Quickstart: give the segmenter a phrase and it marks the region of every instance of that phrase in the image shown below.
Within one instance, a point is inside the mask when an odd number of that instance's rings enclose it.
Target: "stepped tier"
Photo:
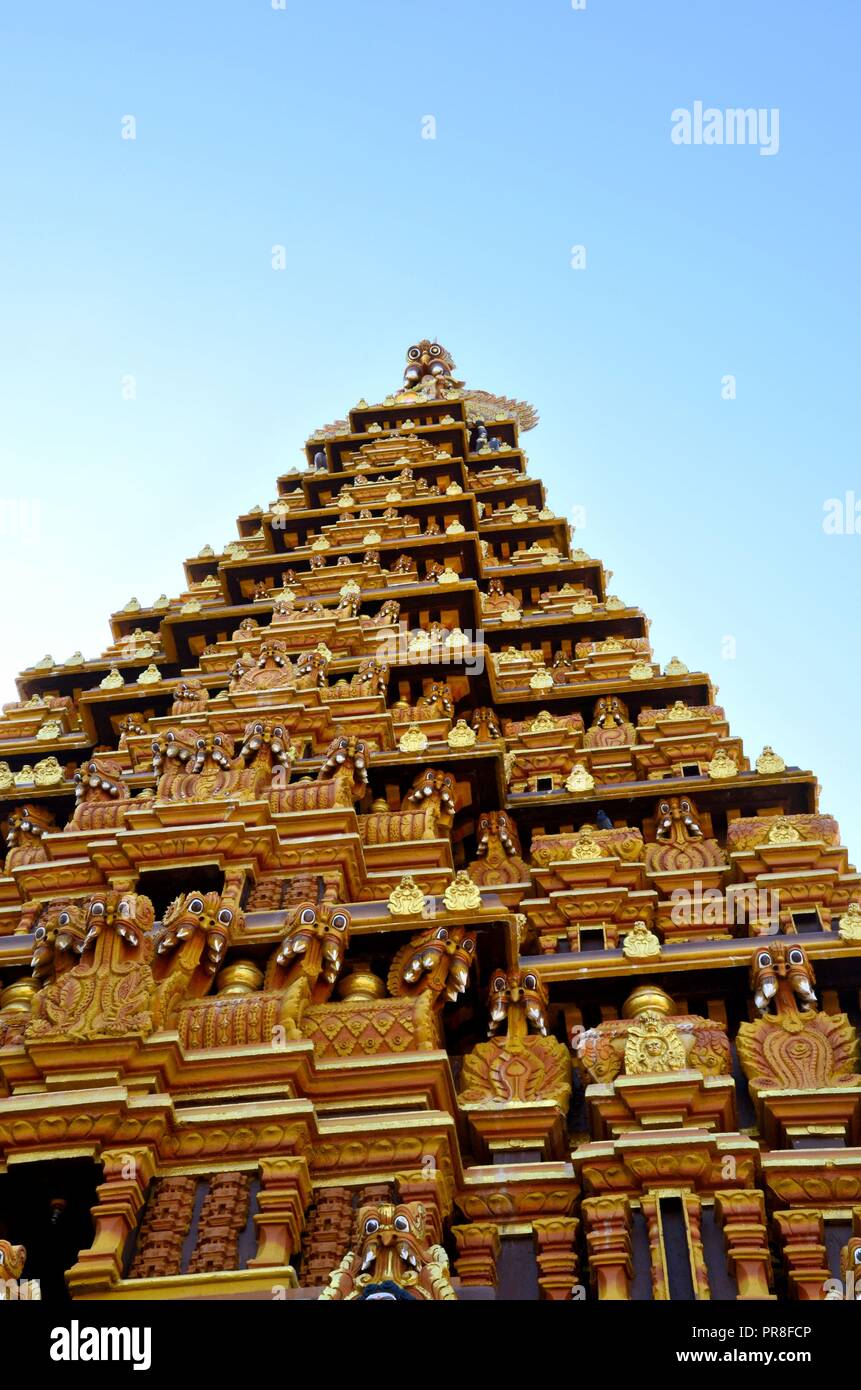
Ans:
[[[551,506],[522,446],[538,417],[528,404],[465,387],[444,347],[426,340],[409,349],[403,387],[309,437],[301,466],[278,477],[275,497],[240,514],[235,538],[186,558],[181,592],[117,609],[101,656],[44,657],[22,672],[0,719],[0,1147],[18,1178],[0,1191],[3,1227],[26,1251],[37,1164],[50,1164],[59,1210],[93,1216],[92,1238],[58,1270],[74,1298],[241,1296],[331,1297],[490,1297],[516,1285],[522,1297],[667,1298],[683,1279],[698,1298],[824,1297],[861,1240],[861,1077],[856,1073],[861,963],[861,884],[834,819],[819,807],[817,779],[770,749],[746,753],[705,673],[655,661],[645,614],[609,589],[610,576]]]

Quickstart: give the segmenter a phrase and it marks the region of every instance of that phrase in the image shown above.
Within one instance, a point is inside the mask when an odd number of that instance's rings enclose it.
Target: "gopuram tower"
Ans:
[[[466,387],[445,347],[425,340],[410,348],[401,389],[310,436],[305,467],[279,477],[275,500],[239,516],[237,538],[186,560],[183,592],[115,611],[103,656],[45,657],[24,671],[0,721],[0,1248],[6,1272],[46,1300],[256,1297],[263,1299],[742,1300],[843,1298],[861,1291],[861,1077],[858,1073],[861,887],[834,819],[819,810],[817,779],[768,748],[752,758],[732,731],[708,674],[653,662],[645,614],[608,590],[603,564],[582,550],[530,471],[522,436],[538,422],[532,406]]]

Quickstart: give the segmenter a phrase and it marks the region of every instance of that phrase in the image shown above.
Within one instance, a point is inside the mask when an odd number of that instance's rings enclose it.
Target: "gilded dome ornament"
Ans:
[[[457,649],[470,646],[469,639],[460,627],[456,627],[446,637],[444,645],[448,648],[453,649]]]
[[[446,528],[446,535],[459,535],[464,534],[466,529],[459,520],[453,520]]]
[[[565,790],[572,793],[576,793],[592,791],[595,785],[594,777],[583,763],[576,763],[565,782]]]
[[[35,736],[37,740],[45,741],[60,738],[63,734],[63,728],[61,722],[56,719],[49,719],[44,721],[38,730]]]
[[[447,735],[448,745],[453,749],[469,748],[475,745],[477,738],[475,731],[461,717]]]
[[[719,747],[708,765],[708,776],[715,780],[729,779],[738,775],[738,767],[733,757],[723,748]]]
[[[388,910],[392,916],[417,916],[422,914],[425,906],[425,896],[412,875],[404,875],[387,900]]]
[[[682,1071],[686,1066],[686,1052],[680,1037],[673,1024],[656,1011],[648,1010],[637,1015],[627,1032],[624,1053],[624,1070],[627,1075],[657,1075]]]
[[[14,774],[14,786],[20,787],[33,785],[35,780],[33,767],[28,764],[24,764],[22,768]]]
[[[573,602],[571,606],[571,612],[575,615],[587,615],[592,613],[594,605],[591,600],[585,597],[580,597]]]
[[[449,567],[445,567],[441,572],[436,575],[436,583],[442,586],[451,585],[461,582],[461,576]]]
[[[771,746],[766,745],[757,760],[755,765],[757,773],[763,775],[778,774],[784,772],[786,768],[785,760],[776,754]]]
[[[547,689],[553,687],[554,683],[553,678],[551,673],[545,669],[534,673],[530,679],[529,684],[530,689],[537,690]]]
[[[159,611],[169,607],[169,598],[163,593],[157,597],[152,606],[154,611]]]
[[[661,944],[659,938],[647,926],[644,920],[637,920],[629,931],[625,935],[623,945],[623,953],[627,958],[639,960],[658,958],[661,954]]]
[[[317,537],[311,544],[310,548],[312,551],[319,552],[327,551],[331,548],[329,540],[325,537]]]
[[[624,610],[626,606],[625,602],[617,596],[612,594],[607,596],[604,606],[607,611],[617,611]]]
[[[63,665],[66,667],[74,667],[82,665],[85,663],[85,659],[83,655],[80,651],[76,651],[68,658],[64,661]]]
[[[462,494],[463,488],[456,482],[452,482],[445,488],[445,495],[450,496],[458,496]]]
[[[510,514],[510,520],[516,524],[522,524],[528,522],[528,515],[526,511],[519,507],[515,506]]]
[[[125,612],[133,612],[140,611],[141,605],[138,599],[133,596],[125,605],[122,611]]]
[[[125,684],[124,678],[117,667],[112,667],[107,675],[105,675],[99,684],[99,688],[108,690],[123,687]]]
[[[46,654],[41,660],[33,664],[29,669],[34,670],[40,670],[53,669],[55,664],[53,656],[50,654]]]
[[[445,906],[452,911],[471,911],[481,907],[481,894],[479,888],[471,879],[466,869],[460,869],[447,887],[443,895]]]
[[[605,857],[601,846],[588,829],[584,827],[576,837],[566,857],[571,860],[579,862],[591,862]]]
[[[668,676],[683,676],[689,674],[689,668],[682,662],[677,657],[673,656],[670,661],[665,667],[664,674]]]
[[[188,600],[182,605],[180,610],[182,614],[194,614],[198,613],[203,609],[200,600],[193,598]]]
[[[637,660],[630,668],[628,674],[631,679],[637,680],[652,679],[654,672],[651,664],[644,660]]]
[[[785,817],[776,817],[769,831],[767,842],[771,844],[792,844],[801,842],[803,837],[796,826]]]
[[[150,663],[146,668],[137,678],[137,683],[144,685],[154,684],[160,682],[162,678],[159,670],[154,664]]]
[[[503,610],[500,614],[500,619],[505,622],[510,623],[519,623],[522,619],[523,615],[521,609],[510,607]]]
[[[861,943],[861,905],[856,900],[848,904],[846,912],[838,920],[838,934],[843,941],[857,943]]]
[[[557,723],[550,711],[545,709],[540,711],[530,726],[530,733],[544,733],[555,732],[557,728]]]
[[[412,723],[400,738],[398,746],[401,752],[407,753],[422,752],[428,747],[428,738],[418,723]]]
[[[688,720],[695,717],[695,712],[681,700],[677,700],[667,711],[664,717],[667,721],[679,722]]]
[[[214,558],[214,551],[211,544],[205,544],[198,553],[198,558]]]
[[[362,543],[369,546],[373,546],[379,544],[381,541],[381,534],[375,530],[370,530],[363,535]]]
[[[4,760],[0,762],[0,790],[6,790],[14,786],[14,776],[8,761]]]

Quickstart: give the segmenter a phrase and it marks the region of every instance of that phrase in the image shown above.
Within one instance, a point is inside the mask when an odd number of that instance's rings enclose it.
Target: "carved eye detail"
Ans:
[[[393,1225],[396,1230],[402,1233],[409,1232],[410,1230],[410,1224],[407,1218],[403,1215],[399,1215],[395,1217]]]
[[[681,810],[688,815],[691,811],[691,806],[689,802],[684,799],[681,804]]]
[[[436,939],[442,941],[448,939],[448,930],[444,927],[442,927],[437,930],[436,935]]]
[[[408,352],[408,360],[413,361],[419,360],[421,353],[418,346],[411,346]]]
[[[231,910],[224,908],[219,911],[217,919],[220,924],[225,926],[229,926],[233,919],[233,914]]]
[[[193,897],[188,904],[188,910],[194,914],[199,915],[203,912],[204,906],[202,899],[199,897]]]
[[[853,1263],[857,1265],[861,1264],[861,1245],[857,1245],[853,1252]]]
[[[661,802],[660,805],[659,810],[662,815],[666,815],[669,814],[670,808],[668,802]]]
[[[264,730],[263,723],[256,723],[254,727],[254,733],[263,735]]]
[[[98,901],[93,903],[90,910],[92,916],[97,917],[103,916],[105,912],[105,906],[104,902]]]
[[[45,927],[39,925],[34,932],[34,941],[39,942],[44,941],[48,935]],[[61,919],[58,919],[59,924],[63,925]]]
[[[331,923],[334,928],[340,931],[346,930],[347,924],[347,918],[345,914],[339,913],[332,917]]]
[[[434,357],[439,357],[442,352],[440,345],[433,343],[430,347],[430,355]]]
[[[475,949],[475,943],[472,939],[466,938],[462,944],[462,949],[471,955]]]
[[[537,980],[534,974],[529,974],[524,979],[524,987],[531,989],[535,989],[537,986]]]
[[[202,736],[196,740],[196,747],[199,749],[205,749],[205,740]]]
[[[374,1234],[379,1230],[380,1224],[378,1219],[371,1217],[366,1220],[364,1230],[366,1235],[370,1235]]]
[[[63,911],[58,916],[57,922],[60,927],[65,927],[69,925],[71,920],[70,915],[67,911]],[[45,935],[45,928],[38,928],[37,931],[41,931]]]
[[[300,918],[301,925],[310,925],[316,922],[317,915],[315,909],[311,908],[307,908],[302,911]]]
[[[769,968],[772,964],[771,955],[767,952],[761,952],[758,957],[758,964],[761,969]]]
[[[496,992],[504,992],[506,987],[506,981],[502,976],[498,976],[493,983],[493,987]]]
[[[130,915],[131,907],[130,903],[126,900],[122,900],[118,906],[118,915],[121,916],[126,917]]]
[[[804,962],[804,957],[802,951],[796,948],[789,951],[789,960],[792,965],[802,965]]]

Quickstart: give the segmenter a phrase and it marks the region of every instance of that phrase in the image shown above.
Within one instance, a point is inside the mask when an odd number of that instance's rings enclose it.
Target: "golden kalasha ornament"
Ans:
[[[657,958],[661,953],[661,944],[659,939],[647,926],[644,920],[637,920],[631,929],[626,932],[623,944],[623,952],[626,957],[637,960]]]
[[[422,752],[428,747],[429,739],[419,725],[414,723],[401,735],[398,745],[401,752],[407,753]]]
[[[447,741],[450,747],[454,749],[470,748],[477,742],[477,736],[474,730],[468,725],[464,719],[459,719],[447,736]]]
[[[843,941],[861,943],[861,905],[856,900],[849,903],[845,913],[838,920],[838,934]]]
[[[463,911],[474,910],[481,907],[481,894],[476,884],[470,879],[468,871],[464,869],[457,872],[456,876],[446,889],[443,895],[445,906],[452,911]]]
[[[786,767],[785,761],[767,744],[757,759],[755,765],[757,773],[764,775],[774,775],[784,772]]]
[[[578,793],[592,791],[595,786],[595,779],[584,764],[576,763],[565,782],[565,790],[574,793]],[[533,726],[534,733],[540,731]]]
[[[387,901],[388,910],[394,916],[414,916],[421,915],[424,909],[426,900],[421,888],[417,885],[412,875],[404,875],[397,886],[391,893]]]
[[[718,747],[708,765],[708,776],[714,780],[728,779],[737,776],[739,770],[735,760],[725,749]]]

